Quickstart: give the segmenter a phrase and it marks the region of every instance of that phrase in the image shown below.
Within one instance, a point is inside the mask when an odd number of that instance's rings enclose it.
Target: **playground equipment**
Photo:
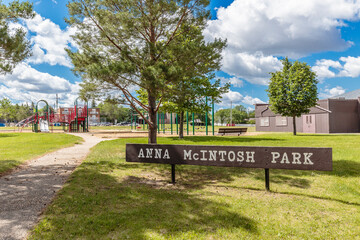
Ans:
[[[74,109],[70,110],[69,114],[68,125],[69,126],[68,131],[71,132],[88,132],[89,127],[88,129],[89,124],[88,119],[89,119],[87,101],[83,107],[79,107],[78,104],[78,98],[77,97],[75,101],[74,104]]]
[[[36,105],[34,119],[33,117],[32,131],[35,132],[49,132],[49,123],[50,121],[49,106],[46,100],[39,100]],[[46,105],[43,115],[40,115],[38,110],[38,106],[40,102],[44,102]],[[40,126],[40,130],[39,128]]]
[[[176,126],[176,135],[179,131],[179,118],[178,114],[171,113],[165,114],[167,113],[157,113],[157,124],[158,128],[157,129],[158,133],[163,132],[165,135],[166,131],[166,121],[170,126],[170,132],[172,136],[174,132],[173,129],[173,124],[177,125]],[[215,135],[215,126],[214,122],[215,118],[215,112],[214,99],[211,102],[211,123],[209,123],[208,118],[208,111],[205,111],[205,120],[204,118],[206,136],[209,135],[209,125],[213,126],[212,127],[212,135]],[[139,114],[134,114],[135,109],[134,111],[131,107],[131,130],[133,130],[133,124],[136,131],[137,126],[139,118]],[[189,113],[187,110],[185,114],[184,129],[184,134],[186,130],[186,135],[190,135],[190,128]],[[191,113],[192,123],[192,134],[195,135],[195,125],[196,127],[195,118],[195,113]],[[207,107],[209,103],[208,97],[205,97],[205,100]],[[146,124],[144,119],[142,119],[143,125],[143,130],[145,130],[145,126]],[[173,116],[175,117],[173,122]],[[168,119],[168,121],[165,120]]]
[[[54,110],[50,108],[48,103],[44,100],[39,100],[36,105],[34,112],[35,114],[25,119],[18,123],[19,126],[21,126],[21,132],[26,125],[32,124],[32,132],[50,132],[49,126],[53,132],[53,127],[57,124],[62,126],[64,131],[71,132],[88,132],[89,127],[88,118],[89,120],[87,101],[83,107],[78,106],[78,97],[74,103],[74,108],[67,108],[68,110],[65,114],[65,112],[61,113],[59,108],[58,112],[54,112]],[[41,101],[47,105],[43,108],[43,112],[40,112],[38,107]]]

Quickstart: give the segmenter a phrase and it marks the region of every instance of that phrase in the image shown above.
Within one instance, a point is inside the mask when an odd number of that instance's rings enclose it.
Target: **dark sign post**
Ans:
[[[171,164],[172,172],[172,182],[175,183],[175,164],[212,166],[231,167],[256,168],[261,168],[265,169],[265,179],[266,189],[270,191],[269,178],[269,169],[313,170],[328,171],[332,170],[332,148],[309,148],[287,147],[257,147],[235,146],[212,146],[190,145],[168,145],[146,144],[126,144],[126,162],[133,162]]]

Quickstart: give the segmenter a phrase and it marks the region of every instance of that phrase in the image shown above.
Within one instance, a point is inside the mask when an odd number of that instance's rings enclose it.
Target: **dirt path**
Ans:
[[[33,160],[27,166],[0,178],[0,240],[15,239],[24,239],[31,228],[33,227],[44,208],[50,203],[56,192],[60,189],[72,172],[88,154],[91,147],[104,140],[98,137],[92,136],[89,134],[73,134],[84,138],[84,144],[78,144],[72,147],[62,149]],[[21,150],[21,145],[18,149]]]

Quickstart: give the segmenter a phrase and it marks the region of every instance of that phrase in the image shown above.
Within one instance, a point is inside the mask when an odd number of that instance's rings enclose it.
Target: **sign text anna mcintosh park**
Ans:
[[[268,189],[269,169],[311,170],[332,171],[332,148],[309,148],[287,147],[256,147],[234,146],[212,146],[190,145],[167,145],[145,144],[126,144],[126,162],[133,162],[172,164],[172,179],[175,183],[175,164],[199,165],[227,167],[260,168],[264,168],[266,171],[267,190]]]

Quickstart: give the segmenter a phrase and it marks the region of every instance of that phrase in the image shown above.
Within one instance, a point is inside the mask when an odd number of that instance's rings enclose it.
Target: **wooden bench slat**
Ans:
[[[247,132],[247,128],[220,128],[219,127],[218,134],[225,135],[227,133],[237,133],[239,136],[241,133],[245,133]]]

